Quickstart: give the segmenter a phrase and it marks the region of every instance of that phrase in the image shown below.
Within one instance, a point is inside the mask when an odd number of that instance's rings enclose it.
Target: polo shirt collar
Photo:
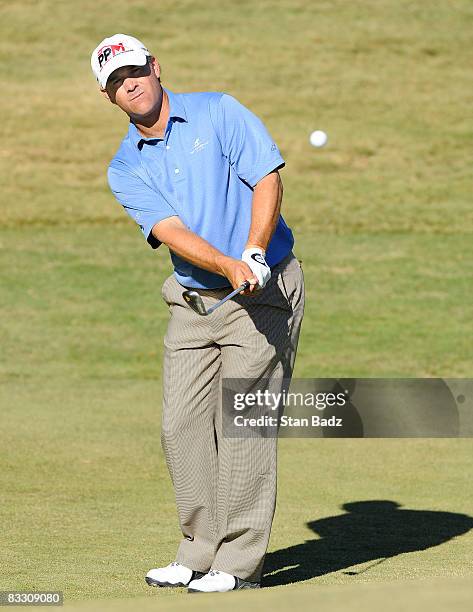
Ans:
[[[166,88],[162,87],[168,96],[170,109],[169,116],[169,121],[179,120],[188,121],[186,111],[180,95],[172,92]],[[154,138],[143,138],[134,124],[130,121],[128,134],[132,142],[135,146],[140,147],[140,143],[143,141],[152,140],[157,140]],[[168,127],[166,131],[169,131],[169,124]]]
[[[183,120],[187,122],[187,118],[186,111],[184,105],[182,101],[182,95],[176,94],[165,88],[162,89],[167,93],[169,99],[170,111],[169,117],[172,119],[178,118]]]

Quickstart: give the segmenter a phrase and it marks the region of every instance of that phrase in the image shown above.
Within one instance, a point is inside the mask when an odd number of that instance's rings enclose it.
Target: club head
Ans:
[[[208,314],[201,297],[197,291],[193,290],[185,290],[182,295],[187,304],[198,314],[202,316],[206,316]]]

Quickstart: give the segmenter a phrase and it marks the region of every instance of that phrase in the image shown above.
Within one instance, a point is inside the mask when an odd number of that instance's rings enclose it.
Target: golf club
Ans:
[[[225,302],[250,286],[250,281],[245,281],[242,285],[226,296],[207,310],[199,293],[195,290],[187,290],[183,292],[182,296],[189,306],[197,313],[202,316],[210,315],[213,312]]]

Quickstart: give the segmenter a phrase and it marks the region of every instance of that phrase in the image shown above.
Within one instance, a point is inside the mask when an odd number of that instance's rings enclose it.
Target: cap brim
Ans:
[[[99,82],[102,89],[105,89],[107,81],[110,75],[117,69],[124,66],[144,66],[147,61],[148,55],[142,51],[128,51],[120,53],[108,61],[106,65],[100,73]]]

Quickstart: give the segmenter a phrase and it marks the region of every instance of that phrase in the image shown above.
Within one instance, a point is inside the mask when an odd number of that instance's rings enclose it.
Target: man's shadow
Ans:
[[[473,526],[473,518],[465,514],[437,511],[400,509],[400,504],[387,500],[371,500],[346,503],[341,507],[347,513],[307,522],[307,526],[320,536],[320,539],[307,540],[303,543],[266,554],[262,585],[266,587],[286,584],[305,580],[365,563],[370,562],[374,565],[399,554],[423,550],[439,545],[457,536],[467,533]],[[344,573],[353,575],[369,569],[359,568]]]

